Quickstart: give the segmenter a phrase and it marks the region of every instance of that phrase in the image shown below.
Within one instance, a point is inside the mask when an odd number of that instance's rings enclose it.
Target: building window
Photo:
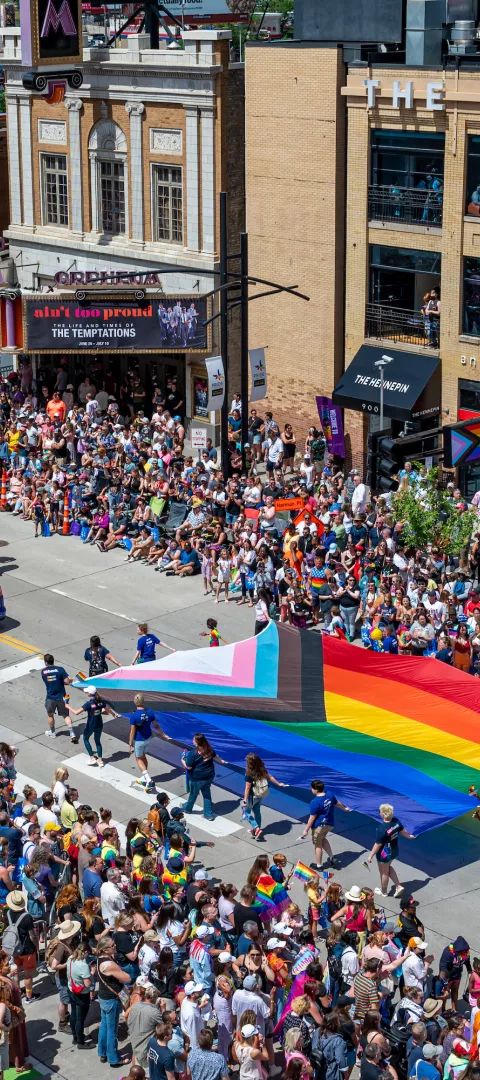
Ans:
[[[41,154],[42,201],[42,224],[51,225],[67,228],[69,223],[68,214],[68,190],[67,159],[65,155],[59,155]]]
[[[480,135],[469,135],[467,143],[467,180],[466,203],[466,211],[467,215],[476,217],[480,216]]]
[[[468,257],[464,259],[463,315],[462,325],[464,333],[471,336],[480,337],[480,259]]]
[[[369,301],[367,306],[366,337],[385,338],[410,344],[437,348],[439,344],[440,316],[441,307],[440,298],[441,253],[376,245],[371,245],[370,252]]]
[[[91,130],[88,143],[91,175],[91,203],[93,210],[92,230],[111,237],[124,235],[128,235],[127,149],[126,135],[119,126],[109,119],[102,119]]]
[[[182,168],[153,164],[153,173],[154,240],[159,241],[166,241],[179,244],[183,243],[183,202],[182,179]]]
[[[443,133],[402,131],[393,131],[374,129],[371,135],[371,179],[369,189],[369,219],[440,227],[442,223],[445,137]]]
[[[124,234],[126,230],[125,207],[124,163],[100,159],[97,164],[98,170],[98,190],[100,198],[99,212],[100,226],[102,232],[113,236]]]

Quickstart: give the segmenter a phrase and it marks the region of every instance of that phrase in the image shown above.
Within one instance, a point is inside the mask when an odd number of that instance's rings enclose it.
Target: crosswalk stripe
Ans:
[[[107,763],[103,769],[88,768],[88,775],[92,780],[107,783],[116,790],[149,806],[153,803],[153,796],[146,793],[139,785],[131,786],[131,780],[125,772]],[[213,821],[207,821],[200,815],[194,813],[185,815],[189,825],[208,833],[213,838],[221,838],[229,836],[239,831],[243,826],[226,818],[219,816]],[[69,769],[74,769],[85,775],[89,758],[85,753],[80,754],[64,759],[63,764]],[[181,805],[184,799],[159,783],[157,787],[166,792],[169,796],[172,806]]]
[[[23,677],[32,671],[41,669],[45,666],[43,659],[37,655],[23,661],[18,662],[5,668],[0,668],[0,684],[7,683],[19,678]]]

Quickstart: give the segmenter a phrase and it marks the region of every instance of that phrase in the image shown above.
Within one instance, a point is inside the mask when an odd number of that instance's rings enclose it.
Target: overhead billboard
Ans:
[[[182,0],[170,0],[167,4],[168,11],[178,19],[184,19],[187,23],[189,19],[205,19],[211,21],[229,21],[249,18],[256,8],[256,0]]]
[[[140,301],[135,299],[134,293],[98,298],[89,294],[86,299],[79,300],[67,294],[55,297],[43,295],[23,300],[24,352],[49,353],[59,351],[63,353],[142,352],[205,352],[208,348],[208,333],[204,323],[207,318],[207,301],[202,297],[178,296],[147,297]]]

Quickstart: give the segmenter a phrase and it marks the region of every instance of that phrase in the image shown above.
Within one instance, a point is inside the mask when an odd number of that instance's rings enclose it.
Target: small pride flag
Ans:
[[[305,882],[310,882],[319,878],[319,874],[301,861],[297,861],[293,871],[293,876],[298,879]]]

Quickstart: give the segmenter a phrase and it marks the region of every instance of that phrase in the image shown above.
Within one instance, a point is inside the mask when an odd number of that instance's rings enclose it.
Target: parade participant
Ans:
[[[65,719],[65,723],[70,732],[71,743],[78,743],[73,724],[68,714],[66,699],[67,695],[66,686],[72,682],[65,669],[59,665],[55,665],[53,654],[47,653],[44,657],[45,666],[40,673],[46,689],[45,705],[48,721],[48,727],[44,734],[48,737],[55,737],[56,733],[55,726],[55,714]]]
[[[110,706],[103,701],[94,687],[90,686],[84,690],[90,699],[86,704],[77,709],[68,704],[68,710],[76,716],[86,713],[87,717],[87,723],[83,732],[83,742],[90,759],[88,765],[97,766],[102,769],[104,765],[101,739],[103,730],[103,715],[116,715]],[[92,734],[95,742],[96,753],[92,748],[90,741]]]
[[[335,865],[335,859],[327,836],[334,828],[335,806],[346,812],[350,812],[351,808],[342,803],[334,794],[326,792],[324,782],[314,779],[311,783],[311,790],[313,798],[310,804],[310,814],[304,830],[298,839],[305,839],[311,830],[315,854],[315,862],[311,864],[313,869],[321,871],[322,865],[323,851],[327,853],[327,864]]]
[[[140,779],[133,781],[142,785],[150,793],[156,792],[156,787],[148,771],[148,764],[147,753],[148,745],[154,731],[157,736],[167,741],[171,741],[170,737],[162,730],[152,710],[145,708],[145,700],[143,694],[136,694],[134,698],[135,711],[127,715],[130,721],[129,749],[130,753],[134,753],[136,763],[140,771]]]
[[[396,872],[391,864],[398,854],[398,839],[400,835],[410,840],[414,840],[415,836],[405,829],[399,819],[394,816],[394,808],[389,804],[382,804],[379,809],[383,824],[378,827],[375,841],[367,860],[369,866],[372,860],[376,856],[379,869],[381,887],[374,889],[376,893],[384,897],[388,895],[389,884],[390,880],[395,887],[394,896],[399,897],[403,891],[403,887],[400,883]]]

